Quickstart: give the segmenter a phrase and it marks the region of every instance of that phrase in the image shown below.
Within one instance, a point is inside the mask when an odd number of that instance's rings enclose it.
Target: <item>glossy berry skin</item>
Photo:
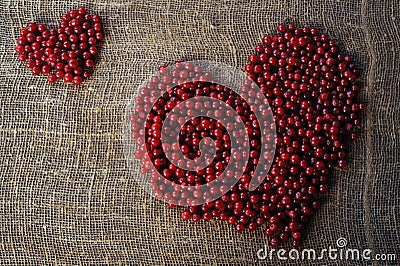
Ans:
[[[50,83],[53,83],[57,81],[57,76],[54,74],[50,74],[47,79]]]
[[[58,29],[47,29],[46,25],[30,22],[25,29],[21,29],[15,50],[18,54],[18,59],[26,64],[27,68],[31,68],[33,74],[37,75],[41,73],[48,75],[48,82],[53,83],[58,79],[62,79],[66,82],[72,82],[76,85],[80,85],[84,79],[88,79],[93,71],[94,65],[98,55],[98,48],[96,47],[103,38],[101,19],[99,15],[90,16],[85,7],[80,7],[76,10],[72,10],[68,13],[62,15],[62,20]]]

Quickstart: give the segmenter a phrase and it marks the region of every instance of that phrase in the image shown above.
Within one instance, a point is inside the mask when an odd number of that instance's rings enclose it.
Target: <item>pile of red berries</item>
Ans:
[[[266,178],[275,192],[268,201],[261,203],[274,211],[268,213],[269,225],[264,232],[271,237],[270,242],[272,246],[276,246],[291,237],[293,246],[298,247],[301,233],[312,214],[319,208],[318,195],[328,191],[327,185],[329,169],[336,166],[342,168],[346,166],[346,136],[354,140],[358,138],[353,129],[361,124],[357,113],[364,109],[366,105],[357,103],[355,97],[359,87],[355,84],[358,74],[351,57],[339,54],[337,44],[325,34],[319,34],[316,28],[295,28],[294,24],[281,25],[277,27],[282,36],[265,36],[262,43],[256,47],[256,53],[249,57],[250,63],[244,67],[250,77],[258,84],[271,105],[277,127],[277,150],[274,162]]]
[[[195,205],[194,201],[198,196],[192,194],[180,195],[178,191],[167,191],[165,184],[166,179],[180,185],[193,186],[207,184],[213,181],[224,172],[232,157],[236,163],[233,172],[227,176],[241,176],[240,183],[236,188],[242,191],[248,191],[250,180],[258,163],[261,149],[261,134],[270,135],[270,143],[266,143],[267,151],[263,154],[272,162],[274,149],[267,145],[274,146],[274,132],[275,126],[273,122],[261,132],[257,119],[248,102],[235,92],[227,87],[215,83],[211,73],[203,71],[201,67],[190,62],[176,62],[173,70],[164,67],[160,68],[160,77],[155,76],[140,92],[140,96],[136,98],[135,114],[131,116],[132,124],[132,136],[140,146],[136,151],[136,157],[142,161],[143,173],[152,169],[151,164],[163,178],[159,179],[157,174],[153,172],[151,180],[155,194],[171,203],[172,198],[184,200],[180,205]],[[179,108],[179,104],[191,98],[206,96],[224,102],[232,108],[228,111],[201,101],[184,104],[185,111],[190,117],[197,110],[207,110],[207,116],[194,117],[188,121],[184,121],[182,117],[171,115],[171,121],[183,124],[179,136],[179,143],[171,144],[162,143],[161,134],[161,128],[165,129],[167,135],[172,131],[164,122],[171,110]],[[189,171],[176,167],[183,164],[179,157],[180,153],[193,160],[201,157],[200,142],[203,138],[210,138],[214,141],[216,149],[215,157],[208,158],[214,154],[205,154],[206,160],[210,161],[207,167],[193,171]],[[248,155],[246,155],[246,148],[241,146],[231,154],[231,135],[235,138],[244,138],[247,132],[250,145]],[[241,119],[245,131],[241,131],[235,127],[233,122],[236,115]],[[219,192],[221,188],[214,184],[209,193],[223,195]],[[171,159],[178,164],[171,163],[166,156],[164,149],[171,151]],[[238,162],[242,157],[247,164],[245,169],[238,166]],[[227,129],[220,121],[228,117]],[[271,112],[261,113],[263,118],[271,116]],[[161,97],[157,99],[157,91],[164,92]],[[211,211],[202,216],[212,218]],[[193,167],[190,161],[185,166],[189,169]],[[216,197],[205,195],[200,195],[207,199]],[[220,217],[220,212],[214,212],[214,217]],[[241,93],[246,93],[246,86],[243,86]],[[189,79],[197,81],[184,82]],[[263,172],[264,177],[267,172]]]
[[[182,185],[195,186],[212,181],[223,172],[231,156],[242,156],[229,153],[229,129],[224,129],[218,121],[204,117],[193,118],[185,124],[179,137],[180,145],[176,147],[167,147],[190,158],[199,156],[198,144],[203,137],[212,137],[216,144],[217,152],[213,162],[206,169],[195,171],[186,171],[169,162],[161,146],[160,132],[166,115],[179,103],[196,96],[209,96],[225,102],[239,114],[246,127],[246,133],[249,137],[251,150],[247,166],[238,183],[223,196],[213,201],[200,205],[187,207],[182,213],[182,219],[196,222],[216,218],[226,221],[240,231],[247,229],[252,230],[262,226],[274,247],[290,239],[294,247],[299,247],[301,238],[307,222],[320,206],[319,195],[327,192],[329,168],[337,166],[341,168],[346,167],[346,137],[358,138],[353,129],[361,125],[357,113],[366,107],[356,102],[355,96],[359,88],[355,83],[358,73],[350,57],[339,54],[337,45],[325,34],[319,34],[317,30],[308,28],[297,29],[293,24],[278,26],[279,36],[265,36],[262,43],[256,47],[256,52],[249,57],[249,63],[245,67],[248,76],[258,84],[271,107],[276,125],[276,152],[272,155],[273,163],[269,171],[265,171],[265,180],[255,191],[249,191],[249,183],[260,156],[271,156],[271,154],[260,154],[261,147],[260,138],[261,134],[273,136],[270,131],[261,132],[255,116],[251,111],[250,105],[230,89],[214,83],[200,80],[212,80],[211,73],[203,73],[201,68],[189,63],[176,63],[174,72],[170,72],[164,67],[160,68],[160,77],[154,77],[140,92],[140,96],[136,100],[135,113],[132,117],[132,137],[137,140],[139,148],[136,152],[136,157],[142,159],[143,173],[151,169],[150,164],[166,179]],[[163,181],[153,172],[151,176],[154,191],[165,198],[178,197],[173,193],[164,191]],[[178,83],[188,77],[196,77],[201,81]],[[246,87],[251,84],[245,83],[241,93],[246,93]],[[157,90],[167,92],[158,98]],[[203,106],[191,106],[191,108],[206,108]],[[145,134],[144,143],[139,136]],[[221,112],[221,116],[230,115]]]
[[[26,28],[20,30],[20,35],[17,41],[17,45],[15,49],[18,54],[18,59],[23,62],[26,62],[26,67],[32,69],[32,74],[48,74],[48,82],[54,82],[58,79],[62,79],[66,82],[72,82],[77,85],[81,84],[83,80],[88,78],[91,74],[98,54],[97,43],[103,39],[101,19],[99,15],[89,15],[84,7],[80,7],[76,10],[72,10],[67,14],[62,15],[62,20],[58,29],[49,29],[43,24],[28,23]]]

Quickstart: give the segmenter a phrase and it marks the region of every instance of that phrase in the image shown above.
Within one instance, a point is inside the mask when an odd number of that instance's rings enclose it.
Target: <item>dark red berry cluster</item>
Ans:
[[[249,104],[241,96],[252,93],[248,88],[253,84],[247,80],[240,91],[240,95],[229,88],[215,83],[211,73],[203,71],[201,67],[189,62],[175,62],[173,70],[164,66],[159,69],[160,76],[155,76],[140,91],[135,103],[135,114],[131,115],[132,129],[132,136],[139,145],[134,156],[142,161],[142,173],[150,172],[152,164],[162,177],[152,171],[151,180],[152,187],[156,196],[168,201],[172,198],[187,199],[179,205],[195,205],[182,212],[182,219],[186,220],[191,219],[196,222],[201,219],[208,220],[218,218],[235,226],[239,231],[243,231],[246,226],[252,230],[265,223],[265,218],[259,215],[262,201],[268,195],[262,192],[271,190],[269,183],[252,192],[249,191],[249,184],[260,156],[273,159],[274,134],[275,126],[273,122],[265,125],[263,133],[261,131],[257,119]],[[188,186],[195,186],[210,183],[224,172],[231,158],[239,159],[245,155],[245,147],[240,147],[231,155],[231,133],[234,138],[243,137],[247,134],[249,138],[250,150],[246,158],[247,164],[244,170],[237,166],[231,176],[240,176],[239,182],[220,198],[199,206],[194,200],[199,197],[209,198],[209,195],[182,195],[177,191],[167,191],[165,187],[165,179],[178,184]],[[194,117],[188,121],[180,121],[184,118],[171,115],[171,120],[179,121],[186,124],[180,129],[179,140],[179,145],[167,145],[161,141],[161,131],[165,119],[169,112],[186,100],[203,96],[217,99],[232,107],[231,111],[226,112],[200,101],[185,105],[188,115],[192,116],[192,110],[208,110],[206,114],[218,119],[213,119],[205,116]],[[212,162],[205,168],[194,171],[188,171],[178,167],[167,159],[163,147],[168,150],[172,150],[172,159],[179,162],[179,153],[183,153],[187,158],[194,159],[200,156],[199,144],[202,139],[207,137],[214,140],[216,148],[215,158],[210,158]],[[233,123],[227,122],[227,129],[217,120],[226,117],[234,118],[235,114],[239,116],[245,128],[244,133],[234,127]],[[214,194],[220,194],[221,187],[212,186],[209,193]],[[261,133],[268,136],[269,143],[261,143]],[[268,112],[262,112],[261,116],[265,119],[272,114]],[[261,145],[266,145],[266,151],[261,155]],[[157,99],[157,92],[164,92],[161,97]],[[184,82],[187,80],[197,80],[192,82]],[[250,101],[250,105],[258,102]],[[140,138],[144,133],[145,139]],[[166,128],[167,135],[170,130]],[[266,175],[267,170],[261,174]],[[191,169],[191,164],[186,166]]]
[[[281,36],[265,36],[262,43],[256,47],[256,53],[249,57],[250,63],[244,67],[250,78],[257,82],[264,94],[268,99],[273,112],[277,127],[277,149],[274,162],[266,179],[275,192],[264,204],[270,209],[269,225],[264,232],[271,237],[270,242],[272,246],[277,246],[291,237],[293,246],[298,247],[301,234],[306,222],[319,207],[318,194],[327,192],[327,185],[329,169],[336,166],[342,168],[346,166],[346,139],[348,135],[354,140],[358,138],[353,129],[361,124],[357,113],[364,109],[366,105],[357,103],[355,97],[359,87],[355,84],[358,74],[351,57],[339,54],[337,44],[325,34],[320,34],[316,28],[296,28],[293,24],[277,26]]]
[[[244,102],[241,95],[234,93],[228,88],[209,82],[191,82],[173,86],[188,77],[196,77],[206,80],[212,79],[212,75],[189,63],[176,63],[176,70],[170,72],[164,67],[160,68],[161,77],[154,77],[140,92],[140,97],[136,98],[135,115],[132,116],[132,137],[137,140],[139,148],[136,152],[136,157],[142,159],[143,173],[148,172],[152,163],[164,178],[183,185],[194,186],[212,181],[223,171],[232,156],[243,156],[229,153],[229,128],[224,129],[218,121],[204,117],[192,118],[182,129],[179,137],[180,145],[168,148],[192,158],[198,156],[198,144],[203,137],[212,137],[216,143],[217,151],[215,161],[203,170],[193,171],[184,171],[168,161],[161,146],[160,131],[166,116],[178,103],[195,96],[207,96],[219,99],[229,104],[246,124],[246,133],[249,137],[251,150],[246,169],[236,185],[231,188],[225,195],[213,201],[200,205],[187,207],[181,214],[183,220],[191,220],[195,222],[217,218],[235,226],[238,231],[251,230],[263,226],[272,246],[277,246],[290,239],[294,247],[299,247],[301,238],[307,222],[320,206],[319,195],[327,192],[327,187],[329,168],[337,166],[342,168],[346,166],[346,137],[358,138],[353,129],[360,125],[357,113],[366,107],[356,102],[355,95],[359,88],[355,83],[358,73],[350,57],[339,54],[337,45],[325,34],[319,34],[317,29],[305,28],[297,29],[291,24],[278,26],[279,36],[265,36],[262,43],[256,47],[256,53],[249,57],[249,64],[244,67],[248,76],[258,84],[272,109],[277,133],[275,154],[260,154],[261,149],[260,136],[264,134],[272,138],[271,127],[266,132],[262,132],[248,103]],[[273,163],[269,171],[264,173],[266,179],[255,191],[249,191],[249,183],[260,156],[273,157]],[[168,199],[180,195],[164,191],[163,181],[153,172],[151,176],[154,192]],[[157,90],[168,92],[158,99]],[[245,82],[241,93],[246,93],[246,86],[252,86]],[[206,108],[200,104],[189,108]],[[144,142],[139,136],[145,134]],[[146,159],[145,153],[148,153],[150,159]],[[221,117],[231,114],[221,113]],[[256,98],[251,104],[258,103]]]
[[[169,72],[165,66],[160,68],[160,77],[155,76],[140,92],[140,97],[136,98],[135,113],[132,117],[132,136],[139,144],[139,148],[136,152],[136,157],[142,159],[143,173],[151,169],[150,164],[154,165],[156,169],[164,178],[158,180],[158,175],[153,173],[152,182],[154,191],[159,197],[169,201],[173,198],[183,198],[187,201],[180,205],[199,205],[192,201],[199,196],[193,195],[187,195],[183,197],[175,190],[172,194],[165,189],[165,179],[181,185],[195,186],[209,183],[216,179],[223,172],[230,161],[231,151],[231,134],[235,137],[243,137],[247,133],[249,137],[250,145],[249,158],[244,158],[247,163],[245,171],[238,166],[230,176],[242,175],[240,182],[233,190],[238,191],[247,191],[252,174],[259,160],[261,143],[260,138],[261,133],[273,135],[271,127],[264,132],[260,132],[256,116],[250,109],[249,103],[231,89],[213,82],[212,73],[204,72],[200,66],[196,66],[191,62],[176,62],[174,70]],[[162,143],[161,136],[164,121],[169,112],[187,99],[205,96],[217,99],[224,102],[232,108],[226,112],[220,109],[199,101],[184,105],[187,115],[192,116],[194,110],[208,110],[206,114],[217,119],[203,116],[193,118],[188,121],[181,121],[184,125],[180,130],[179,145],[171,145]],[[202,138],[210,138],[214,140],[216,148],[215,158],[207,158],[213,154],[206,154],[206,159],[212,162],[205,168],[194,171],[185,171],[169,161],[162,146],[166,149],[172,151],[172,160],[180,165],[179,153],[183,153],[186,157],[193,160],[200,157],[201,153],[199,145]],[[217,120],[228,116],[232,122],[236,115],[240,116],[246,132],[241,132],[235,128],[233,123],[227,122],[227,129]],[[245,151],[245,147],[239,147],[232,155],[234,159],[240,159]],[[216,203],[220,210],[213,213],[214,217],[220,217],[224,205],[219,199]],[[155,95],[154,91],[166,91],[158,100]],[[180,121],[183,117],[171,115],[171,121]],[[202,213],[202,216],[212,218],[211,208],[206,214]],[[273,152],[269,148],[269,154],[263,154],[273,159]],[[145,129],[145,144],[140,136],[144,133],[140,131]],[[187,78],[198,80],[193,82],[184,82]],[[166,125],[165,128],[168,135],[171,131]],[[187,168],[192,168],[191,162],[187,162]],[[210,193],[220,193],[214,186],[215,191]],[[269,116],[268,112],[260,115]],[[201,217],[197,214],[193,217]],[[273,146],[273,136],[271,141]],[[148,152],[148,157],[144,155]]]
[[[62,20],[58,29],[49,29],[43,24],[28,23],[26,28],[20,30],[20,35],[17,41],[16,52],[19,54],[18,59],[23,62],[26,62],[26,67],[32,69],[32,74],[48,74],[48,82],[54,82],[58,79],[62,79],[66,82],[72,82],[77,85],[81,84],[83,80],[89,77],[93,69],[98,54],[97,43],[103,39],[101,19],[99,15],[89,15],[84,7],[80,7],[76,10],[72,10],[67,14],[62,14]]]

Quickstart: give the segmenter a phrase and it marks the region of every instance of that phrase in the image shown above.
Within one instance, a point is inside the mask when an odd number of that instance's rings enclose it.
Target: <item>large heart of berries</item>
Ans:
[[[350,56],[340,55],[336,43],[325,34],[320,34],[316,28],[297,28],[292,24],[278,26],[279,35],[264,37],[261,44],[256,47],[255,53],[249,56],[249,62],[244,68],[249,78],[256,83],[271,107],[276,128],[276,150],[272,157],[272,165],[264,174],[262,183],[255,189],[249,189],[254,168],[265,154],[261,153],[261,135],[270,133],[261,131],[249,103],[225,87],[201,80],[212,80],[212,73],[204,73],[202,69],[191,62],[177,62],[171,72],[167,67],[160,67],[159,76],[155,76],[141,90],[135,101],[134,113],[131,117],[131,135],[139,147],[135,154],[142,163],[142,173],[150,171],[150,182],[155,195],[169,202],[176,198],[183,197],[178,190],[170,191],[166,189],[166,180],[184,187],[195,187],[211,182],[224,172],[232,156],[242,156],[230,152],[229,128],[224,128],[218,120],[205,117],[195,117],[184,123],[178,137],[179,145],[167,147],[177,159],[180,153],[189,158],[200,156],[199,144],[203,138],[213,138],[217,150],[213,161],[206,168],[190,171],[181,168],[166,158],[161,136],[164,121],[172,109],[189,99],[200,96],[205,96],[221,100],[231,107],[238,114],[245,125],[251,147],[246,169],[238,178],[238,182],[220,197],[202,204],[189,204],[188,200],[177,205],[188,206],[182,211],[181,219],[196,222],[202,220],[219,219],[233,225],[238,231],[253,230],[262,226],[273,247],[289,240],[298,248],[307,223],[320,206],[320,195],[328,191],[329,169],[333,167],[346,168],[347,137],[353,140],[357,139],[356,129],[360,124],[358,112],[366,106],[356,102],[355,96],[359,88],[356,82],[358,72]],[[206,108],[200,103],[187,105],[190,114],[190,108]],[[181,82],[189,77],[197,77],[197,82]],[[167,91],[161,98],[154,97],[160,90]],[[229,114],[215,110],[214,114],[225,116]],[[197,199],[204,195],[192,195]]]

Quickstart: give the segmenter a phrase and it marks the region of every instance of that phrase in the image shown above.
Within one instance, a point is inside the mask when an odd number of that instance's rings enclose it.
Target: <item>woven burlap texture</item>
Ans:
[[[98,264],[165,265],[300,265],[299,261],[259,260],[255,253],[267,243],[263,230],[239,234],[233,227],[218,221],[194,223],[180,221],[178,209],[170,209],[144,192],[134,181],[124,159],[122,130],[127,100],[159,65],[179,60],[213,60],[241,68],[264,34],[276,34],[276,26],[282,22],[292,22],[299,26],[314,26],[327,33],[336,40],[345,54],[352,55],[361,72],[359,100],[369,104],[362,118],[361,138],[350,147],[348,168],[342,170],[334,169],[330,175],[330,193],[324,198],[322,208],[309,224],[303,244],[304,248],[320,249],[335,246],[338,238],[346,238],[349,247],[361,249],[370,248],[375,253],[398,253],[399,240],[400,130],[399,122],[400,82],[400,4],[395,0],[351,1],[326,0],[306,1],[297,0],[279,1],[183,1],[122,1],[118,0],[72,1],[7,1],[0,2],[0,250],[0,265],[77,265]],[[19,31],[29,20],[57,27],[61,14],[83,4],[92,12],[97,12],[104,18],[105,36],[94,75],[78,88],[61,82],[49,84],[43,76],[33,76],[17,59],[14,49]],[[327,261],[303,261],[301,265],[365,265],[365,262]],[[376,261],[374,265],[386,265]]]

